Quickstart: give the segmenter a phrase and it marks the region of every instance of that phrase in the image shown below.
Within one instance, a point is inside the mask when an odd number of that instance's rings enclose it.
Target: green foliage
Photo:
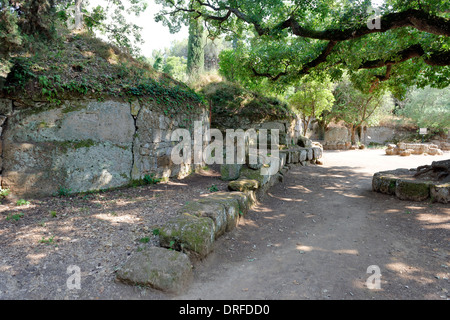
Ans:
[[[378,14],[383,17],[381,25],[390,29],[367,33],[368,27],[367,23],[373,19],[374,12],[371,8],[372,1],[328,0],[293,1],[262,0],[257,2],[251,0],[233,1],[212,0],[208,1],[156,0],[164,6],[155,18],[175,32],[191,18],[204,18],[211,38],[224,34],[227,40],[236,40],[234,49],[221,54],[221,72],[230,80],[238,81],[246,87],[252,89],[265,78],[272,82],[282,82],[281,88],[294,84],[313,69],[327,72],[333,81],[339,80],[346,71],[351,75],[351,81],[361,90],[367,93],[372,85],[388,74],[385,61],[393,61],[389,75],[383,79],[397,97],[402,97],[408,87],[415,84],[421,87],[428,85],[441,88],[450,84],[450,68],[447,63],[450,40],[446,32],[450,14],[450,2],[431,0],[410,1],[400,0],[386,0],[377,7]],[[414,55],[399,63],[401,51],[419,44],[426,54]],[[421,23],[405,24],[400,14],[412,15],[406,10],[415,10]],[[438,63],[426,63],[429,56],[442,56]],[[426,26],[439,18],[440,29]],[[331,50],[325,51],[331,43]]]
[[[362,126],[366,125],[369,126],[377,124],[381,115],[391,113],[394,107],[393,101],[388,93],[382,90],[371,92],[373,93],[365,93],[356,88],[349,80],[342,80],[336,87],[334,91],[335,103],[331,111],[326,114],[327,117],[336,121],[343,121],[350,127],[352,135],[351,139],[353,144],[356,144],[355,136],[356,130],[360,130]]]
[[[306,131],[310,122],[313,118],[317,119],[321,119],[323,112],[331,109],[335,100],[333,94],[331,81],[325,77],[321,77],[316,79],[312,77],[305,77],[300,83],[296,91],[288,100],[292,107],[301,112],[301,116],[303,121],[303,135],[306,136]]]
[[[24,199],[20,199],[16,201],[16,206],[30,205],[30,201],[28,201]]]
[[[31,57],[25,51],[23,56],[19,56],[11,59],[13,65],[3,88],[11,95],[19,95],[24,99],[39,100],[43,98],[54,104],[58,105],[68,97],[72,99],[77,96],[89,97],[102,101],[107,97],[119,98],[128,101],[137,99],[146,102],[154,102],[153,107],[159,108],[169,116],[179,113],[193,113],[201,112],[204,102],[203,98],[187,86],[157,72],[143,60],[137,59],[104,42],[85,33],[66,37],[66,43],[56,43],[52,46],[42,47]],[[167,68],[172,67],[170,73],[177,77],[182,75],[184,66],[180,61],[169,61]],[[63,112],[70,112],[69,108],[65,108]]]
[[[409,119],[418,127],[427,128],[433,131],[442,132],[450,128],[450,87],[443,89],[439,89],[427,87],[423,89],[414,88],[407,93],[405,105],[397,113],[397,114]]]
[[[10,190],[8,188],[4,189],[0,188],[0,199],[2,199],[6,197],[10,194]]]
[[[167,58],[164,66],[162,69],[162,71],[170,75],[174,78],[179,81],[181,81],[185,80],[186,76],[186,70],[187,66],[186,64],[186,60],[182,57],[181,57],[172,56]]]
[[[206,35],[202,23],[202,19],[197,19],[191,18],[189,25],[188,53],[187,62],[187,73],[190,79],[195,80],[204,70],[204,48],[206,39]]]
[[[60,186],[58,189],[58,190],[57,194],[61,197],[69,196],[71,193],[71,189],[69,188],[65,188],[67,187]]]
[[[139,238],[139,242],[144,243],[148,243],[150,240],[150,238],[148,237],[144,237],[140,239]]]
[[[147,185],[151,185],[159,183],[164,179],[160,178],[156,178],[154,176],[156,175],[153,173],[151,174],[146,174],[143,179],[138,179],[131,181],[130,185],[133,187],[137,187]]]
[[[220,82],[216,83],[211,83],[200,90],[211,104],[212,112],[216,115],[213,119],[212,127],[216,127],[222,125],[214,121],[222,117],[244,117],[256,122],[259,121],[270,121],[274,119],[291,119],[295,118],[296,114],[287,103],[285,103],[276,98],[268,97],[257,92],[250,91],[245,89],[239,85],[227,82]]]
[[[23,43],[23,39],[21,34],[17,23],[18,19],[17,13],[6,10],[2,0],[0,3],[0,58],[7,58],[11,51],[17,50],[21,45]]]
[[[30,80],[36,78],[35,74],[32,70],[32,62],[25,58],[21,57],[16,57],[10,60],[13,65],[6,79],[7,87],[6,85],[4,89],[7,91],[11,91],[17,88],[24,88],[25,84]]]
[[[54,242],[54,236],[51,236],[47,239],[43,236],[41,240],[40,239],[39,243],[48,244],[53,244]]]
[[[214,193],[212,192],[217,192],[218,190],[217,186],[216,185],[212,185],[209,189],[209,192]]]
[[[9,214],[6,218],[6,220],[11,220],[18,221],[25,215],[22,213],[19,213],[15,214]]]
[[[263,77],[255,77],[252,71],[249,67],[249,62],[253,59],[261,60],[254,55],[254,47],[247,47],[242,45],[231,50],[224,50],[219,53],[219,72],[226,80],[238,83],[247,89],[268,95],[276,95],[286,90],[286,83],[283,81],[272,81]]]
[[[145,175],[143,179],[146,184],[156,184],[162,181],[161,180],[160,178],[154,178],[154,174],[149,174],[151,175],[146,174],[148,175]]]

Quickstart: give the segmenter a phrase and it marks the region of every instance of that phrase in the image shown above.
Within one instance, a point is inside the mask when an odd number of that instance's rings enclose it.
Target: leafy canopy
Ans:
[[[375,12],[369,0],[292,0],[288,1],[276,0],[210,0],[206,1],[164,0],[155,0],[165,8],[157,14],[156,18],[175,32],[191,18],[202,18],[205,22],[211,38],[223,33],[230,39],[239,39],[239,45],[234,54],[242,70],[234,73],[240,81],[247,82],[263,81],[263,78],[284,84],[293,84],[314,69],[327,72],[333,80],[340,79],[345,71],[357,87],[366,92],[390,86],[396,96],[403,96],[409,86],[414,85],[421,87],[428,85],[440,88],[446,87],[450,80],[450,25],[449,18],[450,2],[437,0],[406,1],[402,0],[386,0]]]

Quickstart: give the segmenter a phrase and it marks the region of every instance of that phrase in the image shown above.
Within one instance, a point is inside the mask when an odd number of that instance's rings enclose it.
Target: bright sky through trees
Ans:
[[[154,49],[158,49],[162,50],[167,47],[170,47],[171,42],[175,40],[180,40],[188,38],[188,27],[183,27],[179,33],[171,34],[168,28],[162,25],[162,23],[158,23],[154,21],[154,15],[161,10],[161,6],[152,0],[148,0],[148,9],[138,17],[134,16],[130,17],[134,23],[142,27],[142,34],[144,42],[140,47],[144,56],[150,57]],[[89,0],[90,7],[94,7],[105,2],[105,0]],[[382,4],[385,0],[372,0],[372,6],[376,7]]]
[[[132,22],[143,28],[142,31],[142,35],[144,42],[140,47],[144,56],[151,57],[153,49],[158,49],[162,50],[167,47],[170,47],[172,41],[186,39],[188,38],[188,27],[183,27],[177,34],[171,34],[168,28],[159,23],[155,22],[154,15],[161,10],[161,6],[157,4],[152,0],[148,0],[148,7],[145,12],[142,13],[137,17],[133,15],[130,18]],[[105,0],[89,0],[89,7],[94,7],[98,5],[104,4]]]

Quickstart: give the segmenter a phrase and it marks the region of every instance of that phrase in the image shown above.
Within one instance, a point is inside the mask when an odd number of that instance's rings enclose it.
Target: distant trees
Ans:
[[[187,65],[187,74],[190,79],[195,80],[203,72],[204,68],[204,49],[206,41],[206,34],[204,28],[202,24],[202,19],[197,19],[191,18],[189,24],[189,29]]]
[[[426,128],[436,132],[443,132],[450,129],[450,87],[442,89],[437,89],[429,87],[422,88],[424,89],[413,88],[408,92],[404,101],[404,105],[397,112],[397,114],[408,119],[419,127]]]
[[[324,77],[319,78],[307,77],[301,81],[297,88],[295,93],[288,99],[288,101],[292,107],[301,112],[301,116],[303,123],[303,135],[305,136],[309,125],[312,119],[320,119],[325,111],[329,110],[333,107],[334,99],[332,88],[333,86],[330,80]]]
[[[150,63],[156,70],[165,72],[180,81],[188,81],[188,74],[187,67],[188,63],[189,39],[184,39],[173,41],[169,47],[162,50],[154,50],[150,59]],[[220,37],[213,40],[206,38],[203,48],[204,61],[203,66],[203,72],[216,72],[219,68],[219,56],[222,50],[229,48],[231,44]]]
[[[391,112],[395,106],[389,92],[379,90],[371,93],[363,93],[348,80],[344,80],[339,82],[334,90],[335,103],[332,109],[327,115],[328,119],[332,118],[336,121],[344,121],[349,128],[351,135],[351,143],[356,145],[356,136],[363,126],[369,126],[377,123],[381,114]]]
[[[141,28],[133,23],[128,21],[126,15],[131,14],[138,15],[147,9],[147,4],[146,0],[107,0],[93,8],[87,8],[85,0],[32,0],[20,1],[0,0],[0,58],[8,59],[17,52],[26,48],[28,49],[44,41],[54,40],[69,27],[76,29],[85,28],[89,31],[97,30],[104,34],[112,43],[130,52],[138,52],[137,45],[143,41],[140,35]]]

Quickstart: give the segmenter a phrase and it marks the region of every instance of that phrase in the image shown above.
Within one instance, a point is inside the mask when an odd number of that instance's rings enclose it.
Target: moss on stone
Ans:
[[[87,140],[69,141],[65,141],[61,142],[57,141],[52,142],[57,145],[61,151],[61,152],[66,153],[71,149],[89,148],[94,146],[98,144],[97,143],[91,139],[85,139]]]
[[[395,194],[399,199],[403,200],[422,201],[427,199],[430,195],[430,186],[432,183],[425,181],[414,181],[398,179],[396,183],[396,190]]]
[[[220,168],[221,172],[221,179],[227,181],[234,180],[238,179],[241,171],[242,165],[243,164],[222,164]]]
[[[259,184],[258,180],[253,179],[249,179],[241,178],[240,179],[232,181],[229,182],[228,187],[229,190],[245,192],[245,191],[254,190],[258,189],[259,185]]]
[[[171,248],[178,250],[186,250],[194,253],[201,257],[201,258],[207,255],[212,249],[215,236],[214,233],[214,223],[210,218],[198,217],[185,213],[180,216],[169,221],[160,230],[160,242],[161,246]]]
[[[199,203],[208,204],[214,204],[223,206],[225,209],[226,218],[225,225],[227,232],[233,229],[236,225],[237,221],[239,217],[239,213],[241,209],[238,199],[233,195],[227,192],[217,192],[212,194],[207,197],[198,200]]]
[[[269,180],[270,176],[261,174],[261,170],[255,170],[245,167],[244,166],[241,170],[241,177],[245,177],[251,180],[255,180],[258,182],[259,186],[260,187],[261,187],[266,184]]]

